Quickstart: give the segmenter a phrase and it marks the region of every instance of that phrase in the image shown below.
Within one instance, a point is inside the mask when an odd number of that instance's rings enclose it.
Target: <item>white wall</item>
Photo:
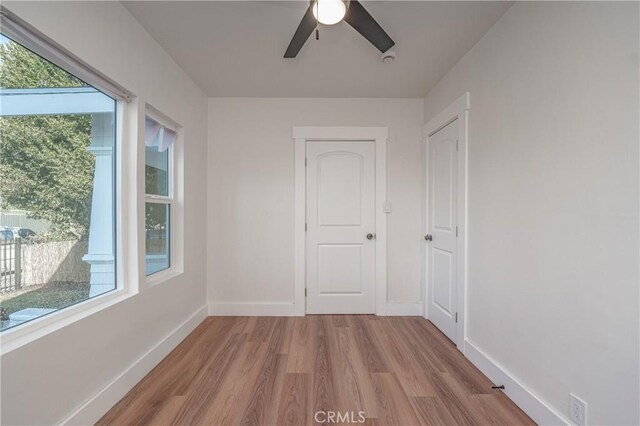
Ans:
[[[589,424],[639,424],[639,315],[638,238],[639,54],[638,3],[535,2],[515,4],[487,34],[425,98],[425,121],[429,120],[467,90],[471,93],[469,164],[468,338],[558,411],[568,417],[569,392],[574,392],[589,403]]]
[[[2,356],[1,361],[2,408],[1,423],[34,425],[59,423],[86,400],[102,390],[116,377],[206,304],[205,234],[207,225],[205,207],[201,201],[206,194],[206,139],[207,99],[201,91],[139,25],[119,2],[64,2],[22,3],[4,2],[3,5],[87,62],[134,93],[142,103],[148,102],[184,127],[185,159],[187,166],[184,171],[185,232],[184,239],[184,275],[142,291],[133,297]],[[143,369],[136,374],[145,374]]]
[[[388,197],[394,210],[388,216],[388,301],[400,303],[416,303],[421,301],[421,271],[420,248],[422,243],[421,226],[421,151],[422,99],[325,99],[213,98],[209,101],[209,230],[208,295],[212,303],[293,303],[294,295],[294,147],[291,130],[295,126],[388,126]]]

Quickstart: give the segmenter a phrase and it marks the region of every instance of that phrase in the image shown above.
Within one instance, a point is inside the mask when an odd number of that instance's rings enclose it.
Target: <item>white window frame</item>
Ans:
[[[128,140],[137,140],[138,130],[136,102],[131,102],[132,97],[131,93],[106,77],[3,7],[1,17],[2,32],[13,40],[64,70],[88,83],[116,100],[115,181],[114,191],[115,239],[115,261],[116,289],[59,310],[4,331],[0,335],[0,356],[8,353],[27,344],[127,299],[138,293],[137,265],[130,259],[137,259],[138,242],[137,221],[128,219],[137,217],[136,194],[137,173],[132,173],[128,166],[136,155],[135,144],[123,143]]]
[[[183,153],[182,138],[183,132],[181,126],[152,106],[147,103],[144,116],[152,119],[162,126],[176,132],[176,138],[169,148],[168,169],[168,196],[162,196],[144,193],[144,204],[149,203],[170,205],[169,222],[169,267],[146,276],[146,247],[144,251],[144,272],[146,284],[150,287],[167,281],[183,273],[182,215],[182,210],[179,196],[181,193],[179,185],[180,180],[178,171],[181,170],[180,166]],[[142,233],[146,231],[146,220],[143,216]],[[143,235],[142,241],[146,243],[146,236]],[[144,163],[146,168],[146,160]]]

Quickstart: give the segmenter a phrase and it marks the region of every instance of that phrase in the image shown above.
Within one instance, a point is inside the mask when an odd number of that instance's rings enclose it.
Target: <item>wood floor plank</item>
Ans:
[[[376,344],[372,332],[370,320],[365,317],[359,316],[352,316],[352,327],[354,327],[354,332],[358,348],[367,366],[368,371],[371,373],[377,373],[390,372],[385,358],[378,344]]]
[[[257,371],[258,375],[251,385],[245,387],[251,391],[248,402],[242,413],[242,418],[239,423],[242,425],[258,425],[265,424],[269,414],[269,406],[277,403],[276,385],[278,382],[277,377],[278,373],[283,371],[287,357],[278,353],[284,339],[285,327],[284,329],[285,318],[277,318],[270,317],[266,318],[259,318],[258,325],[252,332],[253,341],[267,342],[263,338],[263,336],[268,336],[268,345],[266,349],[266,356],[262,365]],[[258,329],[260,338],[256,339],[255,334]]]
[[[280,401],[278,405],[277,424],[285,426],[297,426],[310,424],[309,409],[309,391],[311,386],[309,374],[301,373],[285,373],[284,384]]]
[[[296,317],[295,320],[290,349],[290,355],[288,358],[288,365],[287,372],[292,373],[311,373],[313,368],[315,356],[314,352],[314,341],[316,338],[316,323],[317,319],[314,316]]]
[[[348,421],[357,421],[361,411],[366,418],[365,425],[529,425],[535,424],[501,392],[489,389],[492,383],[456,349],[454,345],[429,322],[419,317],[378,317],[371,315],[311,315],[304,317],[209,317],[201,324],[96,424],[103,425],[313,425],[318,411]]]
[[[243,415],[252,393],[253,387],[259,376],[267,354],[265,343],[247,342],[230,369],[233,373],[226,372],[222,386],[225,392],[219,392],[210,403],[203,417],[202,424],[227,425],[237,425]]]
[[[386,321],[380,321],[372,325],[377,339],[390,364],[392,369],[396,374],[405,392],[409,396],[436,396],[435,391],[428,376],[428,371],[420,367],[420,365],[414,357],[410,349],[404,344],[403,339],[398,338]]]
[[[254,326],[249,339],[250,342],[266,342],[270,336],[274,322],[271,317],[255,317]]]
[[[150,424],[163,425],[169,425],[175,423],[175,418],[185,401],[186,397],[181,395],[170,397],[161,407],[149,421]]]
[[[430,426],[455,425],[456,422],[445,406],[440,398],[436,396],[429,396],[427,397],[410,397],[411,403],[419,419],[421,425]]]
[[[277,403],[275,388],[277,376],[277,372],[281,369],[284,362],[286,362],[286,356],[280,355],[274,352],[268,353],[259,376],[253,384],[250,398],[248,404],[243,411],[242,415],[242,419],[239,424],[243,425],[260,425],[267,424],[266,420],[268,416],[269,407]]]
[[[331,318],[334,326],[337,327],[348,327],[349,325],[348,321],[347,320],[347,315],[332,315]]]
[[[315,351],[316,355],[315,367],[312,376],[313,376],[311,393],[312,397],[312,407],[313,413],[320,411],[332,411],[337,409],[337,402],[336,387],[334,383],[333,367],[330,356],[328,338],[323,335],[317,337],[315,342],[317,346]]]
[[[464,391],[449,373],[434,373],[431,378],[439,397],[443,402],[447,410],[454,419],[456,425],[491,424],[482,411],[477,408],[471,401],[471,395]]]
[[[417,321],[413,320],[412,323],[417,336],[423,340],[430,340],[432,343],[431,347],[433,351],[448,372],[455,376],[458,380],[470,393],[477,394],[488,394],[492,392],[492,382],[485,376],[472,364],[466,361],[463,354],[458,351],[455,347],[433,324],[428,321]]]
[[[504,414],[519,420],[515,423],[519,424],[530,425],[535,425],[531,418],[508,398],[502,391],[496,390],[493,392],[495,392],[497,403],[507,414]]]
[[[430,342],[421,340],[411,329],[410,324],[401,317],[391,317],[385,322],[385,326],[391,329],[391,333],[397,337],[404,347],[412,356],[417,362],[422,370],[429,372],[439,371],[440,372],[445,372],[445,368],[434,353]]]
[[[294,323],[295,317],[283,317],[283,323],[279,326],[283,327],[283,332],[282,339],[280,342],[280,346],[278,349],[278,354],[289,354],[293,333]]]
[[[514,410],[508,405],[501,403],[501,393],[497,390],[495,394],[480,394],[471,396],[471,401],[480,409],[491,424],[496,425],[509,426],[530,425],[534,424],[531,420],[519,410]]]
[[[377,417],[375,398],[375,393],[371,377],[362,361],[355,345],[355,341],[353,333],[346,327],[341,326],[336,328],[337,343],[339,355],[337,363],[338,378],[336,381],[338,387],[341,391],[341,400],[340,409],[347,411],[364,411],[369,418]]]
[[[418,418],[400,384],[394,373],[372,373],[372,378],[374,385],[378,407],[378,415],[375,420],[374,424],[387,425],[415,425],[419,424]]]
[[[198,378],[194,381],[193,385],[188,391],[186,400],[181,407],[175,418],[174,424],[181,424],[188,425],[198,423],[202,418],[208,405],[223,389],[222,384],[226,373],[230,371],[238,353],[243,349],[244,341],[244,336],[240,334],[233,334],[223,347],[204,369],[199,372]]]
[[[275,425],[279,424],[278,419],[279,411],[278,413],[278,408],[284,395],[285,381],[286,378],[287,360],[288,355],[284,354],[278,354],[279,357],[276,369],[276,375],[271,393],[267,397],[267,401],[265,407],[265,412],[264,417],[266,421],[262,424],[271,425]]]

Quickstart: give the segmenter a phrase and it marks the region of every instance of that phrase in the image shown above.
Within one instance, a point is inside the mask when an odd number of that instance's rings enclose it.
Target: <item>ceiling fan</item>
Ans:
[[[332,25],[344,20],[383,53],[390,49],[395,43],[358,0],[310,0],[310,4],[297,29],[285,53],[283,58],[295,58],[313,31],[316,30],[316,38],[318,38],[317,28],[318,24]]]

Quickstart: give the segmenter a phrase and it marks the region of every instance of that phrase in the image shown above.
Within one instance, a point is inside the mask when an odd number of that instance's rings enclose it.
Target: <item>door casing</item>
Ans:
[[[423,148],[423,162],[424,166],[423,183],[423,231],[426,236],[428,228],[428,183],[429,169],[428,146],[430,137],[456,119],[458,124],[457,187],[457,216],[458,228],[456,273],[457,271],[457,305],[458,319],[456,333],[456,347],[465,354],[466,326],[467,260],[468,256],[467,251],[467,187],[467,157],[468,135],[468,116],[470,108],[470,94],[467,92],[428,122],[423,128],[424,141]],[[422,276],[423,288],[423,312],[424,318],[429,319],[428,304],[428,267],[425,242],[423,246],[422,258],[424,263]]]
[[[329,142],[350,141],[373,141],[375,145],[375,229],[376,236],[375,257],[375,282],[374,289],[375,293],[376,315],[385,315],[387,302],[387,266],[386,262],[387,238],[387,217],[383,207],[387,204],[386,183],[386,145],[388,137],[388,127],[293,127],[294,153],[294,173],[295,177],[294,192],[294,289],[294,312],[296,316],[304,316],[306,312],[306,299],[305,295],[306,281],[306,237],[305,233],[306,213],[306,176],[305,165],[307,141],[325,141]]]

